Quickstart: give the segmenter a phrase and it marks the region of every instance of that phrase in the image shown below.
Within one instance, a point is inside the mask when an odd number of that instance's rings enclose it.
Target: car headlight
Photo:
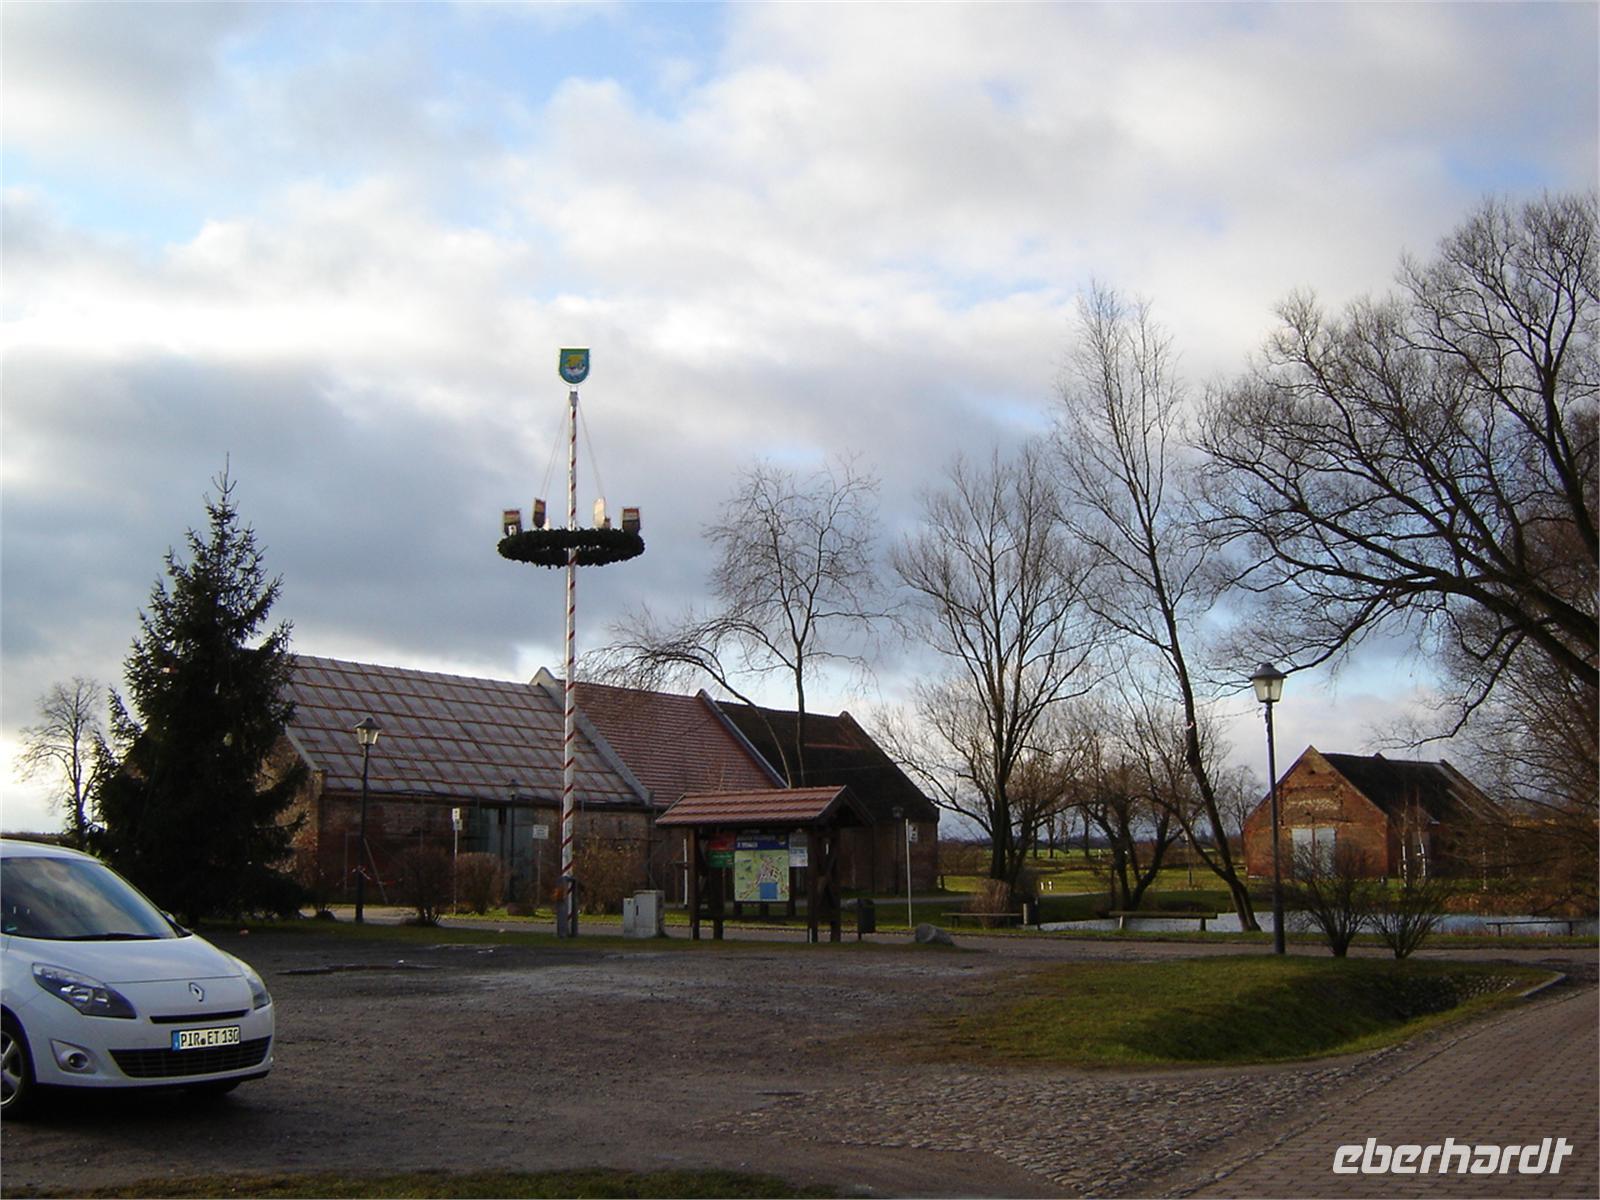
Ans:
[[[264,982],[256,971],[248,964],[239,959],[234,959],[249,984],[251,990],[252,1010],[262,1009],[272,1003],[270,994]]]
[[[32,967],[33,980],[46,991],[67,1003],[86,1016],[131,1019],[136,1016],[133,1006],[124,996],[109,986],[91,977],[58,966],[36,963]]]

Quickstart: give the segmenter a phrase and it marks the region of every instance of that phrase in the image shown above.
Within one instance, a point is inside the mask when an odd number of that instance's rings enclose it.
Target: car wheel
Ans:
[[[37,1099],[37,1091],[29,1049],[19,1026],[7,1016],[0,1024],[0,1114],[7,1118],[23,1118],[34,1109]]]

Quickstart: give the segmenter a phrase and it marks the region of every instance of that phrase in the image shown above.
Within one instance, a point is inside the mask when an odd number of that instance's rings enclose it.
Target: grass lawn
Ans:
[[[1156,962],[1065,965],[1029,976],[1017,995],[985,1009],[940,1019],[929,1042],[937,1058],[1096,1067],[1216,1065],[1303,1059],[1370,1050],[1409,1038],[1420,1031],[1502,1005],[1528,986],[1551,977],[1549,972],[1517,966],[1361,959],[1282,958],[1265,955]]]
[[[36,1196],[131,1197],[391,1197],[620,1198],[826,1197],[837,1193],[811,1188],[798,1188],[774,1177],[724,1171],[672,1171],[643,1173],[596,1169],[579,1171],[446,1173],[429,1171],[370,1176],[329,1173],[265,1175],[226,1175],[155,1179],[103,1188],[67,1192],[39,1191]]]

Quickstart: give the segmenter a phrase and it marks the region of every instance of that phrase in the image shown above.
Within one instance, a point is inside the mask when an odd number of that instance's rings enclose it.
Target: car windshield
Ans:
[[[89,859],[7,856],[0,866],[0,931],[7,935],[56,940],[139,940],[173,938],[181,934],[143,895],[105,866]]]

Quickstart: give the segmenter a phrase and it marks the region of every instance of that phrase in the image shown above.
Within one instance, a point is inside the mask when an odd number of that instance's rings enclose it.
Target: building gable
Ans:
[[[689,792],[757,791],[782,785],[780,778],[724,723],[705,694],[687,696],[585,682],[575,684],[579,711],[599,733],[601,746],[608,746],[648,791],[656,808],[665,808]],[[545,670],[535,679],[560,702],[562,684]]]
[[[915,822],[938,822],[938,809],[847,711],[836,715],[807,713],[805,723],[806,781],[807,786],[849,786],[877,823],[892,820],[894,807],[901,807],[904,816]],[[794,712],[719,701],[718,708],[777,773],[792,754],[799,715]]]

